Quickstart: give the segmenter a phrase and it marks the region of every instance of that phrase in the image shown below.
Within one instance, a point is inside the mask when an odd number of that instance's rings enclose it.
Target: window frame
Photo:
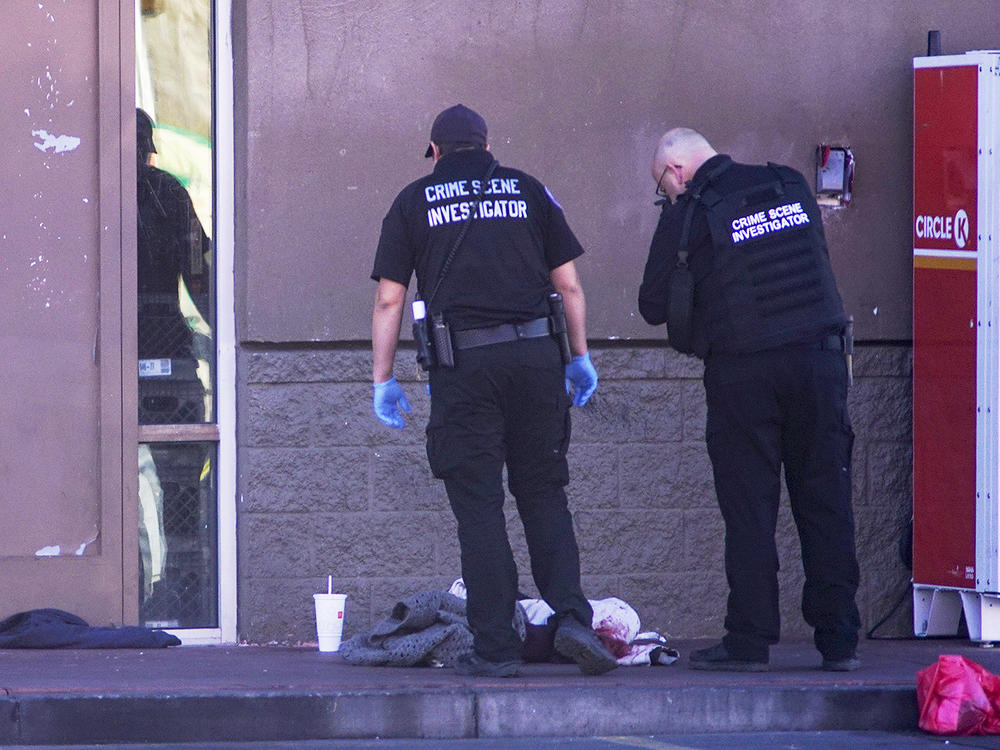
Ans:
[[[209,442],[217,445],[216,509],[217,523],[218,626],[207,628],[179,628],[166,630],[180,638],[184,645],[232,644],[237,642],[236,467],[236,357],[234,260],[235,250],[234,83],[231,24],[232,0],[212,0],[212,15],[213,171],[213,241],[215,272],[215,422],[190,425],[138,425],[134,454],[141,443]],[[135,566],[130,566],[125,557],[125,576],[134,575]],[[136,503],[135,494],[126,494],[125,505]],[[135,44],[128,45],[135,68]],[[137,583],[126,587],[126,593],[137,590]],[[136,407],[124,411],[135,419]],[[136,486],[133,480],[125,484],[132,490]],[[123,349],[135,353],[134,345]],[[141,22],[136,6],[136,24]],[[130,369],[135,379],[136,363]]]

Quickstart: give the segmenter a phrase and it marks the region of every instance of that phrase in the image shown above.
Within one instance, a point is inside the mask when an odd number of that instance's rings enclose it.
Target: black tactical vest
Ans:
[[[710,181],[698,191],[697,200],[704,207],[712,237],[713,258],[709,272],[698,284],[697,304],[701,309],[709,351],[749,352],[820,340],[823,335],[840,330],[847,321],[830,264],[818,209],[811,193],[798,173],[787,167],[771,164],[760,168],[762,180],[746,188],[723,194]]]

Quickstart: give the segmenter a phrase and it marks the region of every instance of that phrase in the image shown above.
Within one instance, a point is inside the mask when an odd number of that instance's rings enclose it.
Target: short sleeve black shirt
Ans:
[[[561,207],[541,183],[523,171],[497,165],[480,203],[436,297],[430,303],[430,312],[444,312],[447,321],[457,330],[534,319],[548,314],[547,296],[552,290],[549,271],[581,255],[583,250],[567,223]],[[494,157],[488,152],[480,149],[454,152],[438,160],[431,174],[410,184],[399,193],[385,217],[371,277],[376,280],[385,278],[408,286],[411,275],[416,273],[419,293],[425,300],[433,291],[446,258],[474,204],[481,183]]]

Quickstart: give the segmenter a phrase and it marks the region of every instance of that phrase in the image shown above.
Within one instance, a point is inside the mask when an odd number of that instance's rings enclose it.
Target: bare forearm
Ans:
[[[578,286],[576,291],[571,291],[568,295],[563,292],[563,303],[566,314],[568,332],[572,354],[576,357],[587,352],[586,328],[586,312],[584,292]]]
[[[373,383],[385,382],[392,377],[394,359],[400,331],[405,295],[405,288],[391,282],[381,281],[376,294],[372,321]]]
[[[568,332],[572,354],[578,356],[587,353],[586,324],[586,311],[585,296],[576,271],[574,263],[571,261],[552,270],[551,279],[555,290],[561,294],[566,315]]]
[[[399,328],[399,319],[396,320],[395,327],[390,323],[381,321],[380,316],[376,315],[373,321],[373,369],[372,373],[373,383],[380,383],[389,380],[393,375],[393,366]]]

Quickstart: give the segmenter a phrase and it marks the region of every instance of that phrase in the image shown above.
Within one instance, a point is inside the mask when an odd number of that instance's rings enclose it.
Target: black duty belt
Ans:
[[[509,324],[502,324],[488,327],[453,331],[452,340],[454,348],[460,350],[501,343],[546,336],[550,335],[549,317],[543,317],[521,323]]]
[[[808,349],[821,350],[844,351],[844,342],[843,337],[839,334],[830,334],[816,342],[812,343],[794,343],[779,347],[783,349]]]
[[[839,334],[830,334],[820,341],[816,347],[822,350],[844,351],[844,338]]]

